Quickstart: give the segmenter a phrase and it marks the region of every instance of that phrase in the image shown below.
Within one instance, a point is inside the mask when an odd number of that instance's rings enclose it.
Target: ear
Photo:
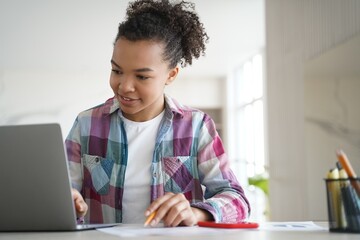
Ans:
[[[176,67],[169,70],[168,77],[165,83],[165,85],[168,85],[172,83],[175,79],[178,74],[179,70],[179,68],[177,65]]]

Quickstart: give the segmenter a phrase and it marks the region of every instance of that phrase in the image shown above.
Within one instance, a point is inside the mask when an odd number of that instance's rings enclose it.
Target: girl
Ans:
[[[115,96],[102,104],[79,114],[66,140],[66,144],[73,187],[73,195],[77,213],[90,223],[144,223],[144,218],[155,212],[155,216],[149,225],[153,226],[162,221],[165,226],[194,225],[199,221],[234,222],[242,221],[248,217],[250,207],[242,189],[230,168],[228,160],[213,121],[208,115],[198,110],[184,106],[168,96],[164,94],[164,88],[175,80],[179,72],[179,65],[191,65],[193,58],[198,58],[205,50],[205,43],[208,37],[198,16],[193,10],[193,4],[185,2],[172,3],[167,0],[139,0],[129,4],[126,20],[119,25],[111,60],[112,71],[110,78],[110,84]]]

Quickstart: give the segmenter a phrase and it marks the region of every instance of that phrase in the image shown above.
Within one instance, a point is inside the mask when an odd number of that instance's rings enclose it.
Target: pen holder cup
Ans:
[[[341,232],[360,233],[360,178],[347,178],[345,179],[325,179],[326,184],[327,202],[328,211],[329,227],[330,232]]]

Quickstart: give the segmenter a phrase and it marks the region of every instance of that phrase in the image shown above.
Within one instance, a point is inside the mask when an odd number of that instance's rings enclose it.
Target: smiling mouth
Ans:
[[[122,99],[126,101],[131,101],[132,99],[121,96]]]
[[[119,95],[120,99],[125,102],[131,102],[139,100],[140,99],[135,99],[126,97]]]

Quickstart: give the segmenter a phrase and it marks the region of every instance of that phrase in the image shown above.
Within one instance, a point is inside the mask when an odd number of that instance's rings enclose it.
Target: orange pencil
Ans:
[[[351,183],[353,187],[356,191],[359,197],[360,195],[360,187],[359,182],[354,178],[357,178],[357,176],[350,163],[346,155],[342,150],[339,150],[336,152],[338,160],[342,166],[345,170],[347,174],[351,181]],[[353,180],[350,179],[352,178]]]
[[[155,211],[151,213],[147,218],[144,224],[144,226],[148,226],[151,221],[152,221],[155,216],[157,212],[158,211]]]

